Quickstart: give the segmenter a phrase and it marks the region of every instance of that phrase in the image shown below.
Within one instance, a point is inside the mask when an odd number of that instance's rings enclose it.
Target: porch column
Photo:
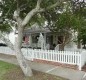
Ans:
[[[44,33],[44,34],[45,46],[46,44],[46,33]]]
[[[32,48],[32,37],[30,33],[29,38],[29,44]]]

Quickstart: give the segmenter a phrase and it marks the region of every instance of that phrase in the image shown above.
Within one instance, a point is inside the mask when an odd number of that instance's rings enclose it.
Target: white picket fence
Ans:
[[[29,59],[33,59],[31,60],[36,59],[44,60],[57,62],[69,64],[78,65],[79,66],[79,70],[81,70],[81,66],[82,68],[83,64],[81,64],[81,56],[80,52],[72,51],[62,51],[48,50],[34,49],[35,50],[30,49],[26,50],[29,52],[25,52],[23,53],[26,58]]]
[[[15,52],[8,47],[0,47],[0,53],[12,55],[15,55]]]
[[[86,62],[86,51],[85,50],[77,51],[62,51],[48,50],[35,49],[31,49],[27,48],[29,49],[23,48],[22,49],[23,55],[24,55],[26,59],[30,60],[37,59],[51,61],[63,63],[77,65],[79,66],[79,70],[81,70],[81,68]],[[0,47],[0,53],[11,54],[11,55],[15,55],[14,50],[13,52],[10,48],[4,47]]]

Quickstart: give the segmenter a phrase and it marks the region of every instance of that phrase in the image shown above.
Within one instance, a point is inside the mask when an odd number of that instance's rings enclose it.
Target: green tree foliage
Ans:
[[[76,29],[78,33],[78,37],[77,37],[79,42],[81,42],[85,45],[86,44],[85,39],[86,41],[86,1],[84,0],[81,2],[77,0],[74,2],[75,1],[72,2],[73,6],[73,15],[74,13],[76,17],[77,15],[76,23],[77,27],[76,25]]]
[[[81,2],[78,0],[71,0],[73,1],[70,0],[66,2],[65,0],[65,4],[62,4],[58,7],[53,9],[53,10],[45,12],[44,14],[45,18],[48,23],[48,28],[52,31],[56,33],[60,32],[61,33],[66,33],[64,32],[68,33],[72,28],[75,32],[76,31],[79,33],[78,38],[79,40],[80,38],[79,37],[83,34],[81,34],[83,30],[84,27],[85,29],[86,23],[86,2],[84,0]],[[82,33],[85,34],[85,32]]]
[[[29,12],[36,7],[37,1],[38,0],[2,0],[0,3],[0,11],[2,14],[0,17],[0,23],[5,21],[5,19],[8,19],[12,21],[15,21],[13,17],[14,11],[18,8],[20,8],[20,15],[19,15],[23,21],[24,17],[25,18],[28,13]],[[43,16],[40,16],[40,13],[37,14],[36,13],[32,19],[31,19],[29,24],[28,25],[30,26],[36,22],[40,24],[44,22],[45,20]],[[50,7],[47,6],[51,6],[51,5],[56,3],[57,1],[58,0],[53,0],[49,1],[51,0],[45,0],[47,1],[42,1],[42,3],[40,7],[46,10],[46,9]]]

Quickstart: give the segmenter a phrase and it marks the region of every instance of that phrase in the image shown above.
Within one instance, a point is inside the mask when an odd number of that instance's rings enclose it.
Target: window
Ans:
[[[32,43],[37,43],[38,41],[38,36],[32,36]]]

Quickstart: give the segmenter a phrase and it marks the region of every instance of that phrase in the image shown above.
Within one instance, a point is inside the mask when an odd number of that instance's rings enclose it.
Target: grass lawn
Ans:
[[[20,66],[18,66],[11,64],[1,61],[0,62],[0,80],[68,80],[57,76],[55,76],[48,74],[36,71],[33,70],[34,77],[31,78],[33,79],[25,78],[25,77],[22,71],[19,67]]]

